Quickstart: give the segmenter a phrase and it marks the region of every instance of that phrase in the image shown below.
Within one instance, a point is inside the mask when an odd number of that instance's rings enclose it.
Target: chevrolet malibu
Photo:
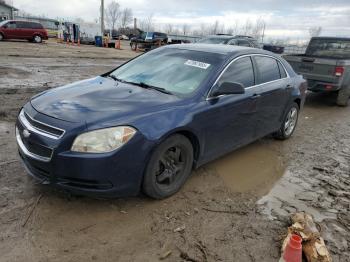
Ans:
[[[288,139],[296,128],[299,111],[304,104],[306,84],[301,76],[297,75],[284,59],[267,51],[245,47],[198,44],[187,44],[162,47],[142,55],[103,75],[46,91],[35,96],[21,109],[16,124],[16,137],[21,158],[28,173],[44,184],[49,184],[71,192],[99,196],[112,197],[136,195],[142,192],[153,198],[159,199],[167,197],[177,192],[185,182],[193,169],[262,137],[271,134],[280,139]]]

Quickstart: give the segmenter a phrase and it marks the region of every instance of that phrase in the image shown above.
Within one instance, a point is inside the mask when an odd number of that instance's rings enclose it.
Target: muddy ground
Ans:
[[[17,155],[14,137],[14,121],[19,108],[33,95],[39,91],[106,72],[125,60],[137,55],[127,49],[127,42],[122,51],[91,47],[69,47],[51,42],[39,45],[22,42],[0,42],[0,261],[157,261],[161,259],[168,261],[279,261],[281,241],[289,223],[288,216],[295,211],[305,211],[311,213],[319,224],[334,261],[350,261],[350,108],[335,107],[335,97],[319,94],[309,94],[295,134],[290,140],[282,142],[267,137],[202,167],[195,171],[181,191],[174,196],[162,201],[155,201],[142,196],[134,198],[107,200],[73,196],[37,184],[26,175]]]

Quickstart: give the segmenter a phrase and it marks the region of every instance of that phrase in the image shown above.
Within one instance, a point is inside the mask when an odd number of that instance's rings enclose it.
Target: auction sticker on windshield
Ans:
[[[196,67],[203,69],[207,69],[210,65],[210,64],[198,61],[191,60],[187,60],[185,63],[185,65]]]

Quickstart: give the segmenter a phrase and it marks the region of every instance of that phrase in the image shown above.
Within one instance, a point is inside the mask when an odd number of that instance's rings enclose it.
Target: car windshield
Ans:
[[[326,57],[342,59],[350,59],[350,39],[348,40],[326,39],[313,39],[310,43],[306,52],[306,55],[311,56]]]
[[[152,39],[153,37],[153,32],[147,32],[147,34],[145,38],[148,39]]]
[[[143,39],[145,39],[147,34],[148,33],[145,32],[141,33],[141,34],[140,38]]]
[[[179,95],[186,95],[191,93],[198,89],[200,85],[209,75],[211,71],[223,62],[224,56],[222,55],[201,52],[189,50],[183,50],[175,48],[162,48],[147,53],[129,62],[113,71],[111,75],[118,80],[126,82],[151,86],[162,88],[167,91]]]
[[[216,37],[214,38],[204,38],[198,41],[197,43],[210,44],[224,44],[230,39],[224,38],[220,38]]]

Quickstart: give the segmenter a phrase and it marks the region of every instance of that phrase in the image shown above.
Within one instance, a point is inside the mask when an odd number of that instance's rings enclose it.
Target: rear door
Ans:
[[[279,129],[283,116],[286,105],[290,98],[293,86],[293,82],[289,77],[283,65],[279,61],[272,57],[263,55],[255,55],[253,58],[257,74],[257,84],[259,84],[261,88],[261,97],[258,106],[258,110],[257,133],[260,138]]]
[[[250,56],[246,56],[234,61],[218,79],[217,84],[219,85],[225,82],[236,82],[245,85],[245,94],[226,95],[215,97],[208,97],[207,101],[208,105],[207,110],[202,115],[201,120],[205,134],[205,159],[210,160],[234,149],[242,145],[244,145],[254,140],[255,134],[257,110],[257,106],[259,98],[260,87],[255,87],[255,78],[252,61]]]

